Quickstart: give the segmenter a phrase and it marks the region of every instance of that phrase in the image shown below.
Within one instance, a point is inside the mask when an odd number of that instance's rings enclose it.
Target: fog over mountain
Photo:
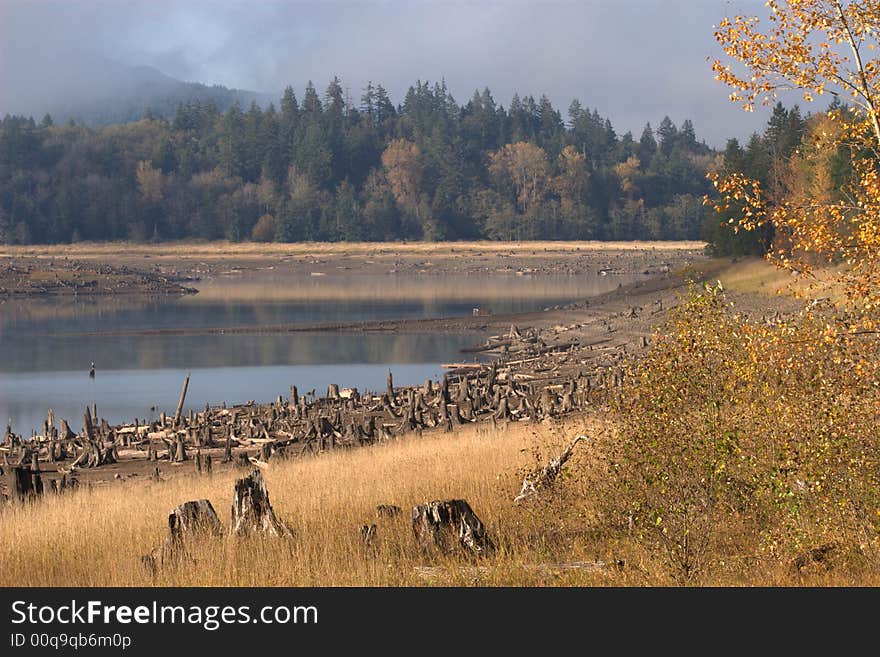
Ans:
[[[155,111],[182,98],[210,95],[205,88],[182,86],[183,81],[253,90],[260,93],[213,91],[219,104],[277,99],[288,83],[300,94],[309,79],[321,90],[337,74],[356,100],[369,80],[384,85],[396,103],[416,80],[445,80],[457,101],[465,103],[475,90],[488,86],[499,103],[508,105],[513,94],[547,95],[563,111],[574,98],[610,117],[619,133],[629,130],[637,135],[646,122],[656,123],[667,114],[677,123],[689,117],[711,145],[720,146],[728,136],[744,137],[764,124],[766,111],[747,114],[728,102],[726,90],[713,78],[706,58],[719,55],[712,28],[724,15],[759,12],[760,0],[676,0],[560,1],[412,2],[397,0],[302,2],[215,0],[211,1],[5,0],[0,5],[0,113],[77,115],[92,123],[138,118],[148,104]]]

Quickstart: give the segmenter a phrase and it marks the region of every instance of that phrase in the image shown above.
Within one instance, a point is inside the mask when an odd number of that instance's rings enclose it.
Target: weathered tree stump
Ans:
[[[18,466],[8,466],[3,469],[3,477],[6,490],[6,497],[9,502],[22,502],[35,499],[44,492],[41,478],[38,469],[35,473],[30,466],[24,465]]]
[[[163,544],[159,547],[153,549],[151,553],[142,557],[142,564],[154,576],[160,568],[182,560],[194,561],[187,551],[184,542],[187,537],[204,536],[222,536],[222,525],[210,501],[206,499],[201,499],[196,501],[188,501],[172,509],[168,517],[168,534]]]
[[[64,440],[70,440],[76,437],[76,435],[70,428],[66,420],[62,418],[61,423],[61,429],[59,435],[59,439]]]
[[[259,458],[261,461],[268,462],[272,455],[272,447],[270,443],[263,443],[260,447],[260,453]]]
[[[488,555],[494,550],[494,546],[483,524],[465,500],[454,500],[434,501],[413,507],[411,515],[413,531],[417,542],[422,549],[437,548],[445,552],[450,551],[456,544],[468,553],[476,555]]]
[[[401,507],[394,505],[385,504],[381,504],[376,506],[376,514],[378,518],[386,517],[391,518],[398,516],[402,511]]]
[[[183,462],[188,460],[184,437],[183,435],[178,434],[174,445],[173,458],[173,462]]]
[[[231,532],[235,535],[245,536],[258,533],[267,533],[271,535],[287,538],[294,536],[292,530],[277,519],[271,506],[265,480],[260,470],[254,470],[251,474],[236,481],[234,491],[231,513]]]
[[[39,496],[43,494],[43,484],[40,473],[39,463],[37,450],[34,450],[31,455],[31,487],[35,496]]]
[[[360,529],[361,538],[363,543],[366,547],[374,547],[375,542],[377,535],[377,524],[372,524],[370,525],[362,525]]]

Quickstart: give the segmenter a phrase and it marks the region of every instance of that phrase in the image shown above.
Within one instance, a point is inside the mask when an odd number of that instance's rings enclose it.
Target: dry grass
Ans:
[[[579,491],[580,505],[552,503],[519,507],[512,504],[525,466],[534,466],[536,452],[544,460],[581,427],[514,426],[494,432],[474,427],[452,436],[441,434],[398,441],[385,445],[274,465],[265,472],[275,512],[295,529],[298,538],[289,543],[278,539],[204,540],[192,546],[197,564],[164,571],[154,580],[141,568],[140,557],[162,541],[169,509],[187,499],[210,498],[222,520],[228,523],[234,473],[199,478],[179,475],[164,482],[124,482],[45,499],[30,506],[6,509],[0,517],[4,529],[0,537],[0,585],[53,586],[205,585],[210,586],[350,585],[499,584],[608,584],[608,575],[578,571],[556,574],[524,569],[521,565],[597,559],[596,543],[585,530],[587,491]],[[466,498],[488,527],[500,549],[496,556],[480,561],[486,569],[478,573],[460,556],[440,558],[420,555],[410,531],[408,510],[414,504],[441,498]],[[358,527],[377,521],[380,541],[375,551],[362,546]],[[404,514],[394,520],[376,520],[375,505],[385,503],[401,505]],[[449,573],[426,581],[413,568],[418,565],[450,566]]]
[[[759,257],[745,257],[733,259],[712,259],[693,265],[692,270],[712,280],[720,280],[725,290],[741,294],[753,294],[765,296],[795,296],[812,298],[827,297],[834,301],[844,301],[843,289],[837,279],[844,271],[844,266],[830,267],[820,267],[815,270],[812,277],[799,277],[787,271],[778,268],[768,261]]]
[[[276,514],[295,529],[296,539],[202,539],[188,545],[196,563],[166,568],[154,579],[142,568],[139,557],[163,541],[168,510],[188,499],[209,498],[227,525],[235,472],[217,474],[212,477],[174,476],[162,482],[132,481],[107,485],[0,511],[0,586],[484,586],[646,586],[675,584],[667,569],[635,540],[598,535],[594,518],[595,487],[590,482],[597,451],[589,445],[578,449],[554,495],[522,506],[512,504],[524,471],[553,456],[577,433],[586,432],[600,440],[611,437],[603,420],[584,418],[564,424],[514,424],[494,432],[482,427],[470,427],[454,435],[438,434],[304,460],[273,464],[265,473]],[[499,549],[495,555],[475,563],[460,555],[424,555],[417,549],[408,523],[411,505],[440,498],[466,498],[485,524]],[[817,569],[797,575],[782,562],[753,562],[714,571],[711,581],[692,582],[705,585],[869,585],[880,583],[880,577]],[[624,559],[624,570],[537,570],[534,565]],[[361,543],[359,527],[377,522],[379,545],[369,549]],[[375,519],[376,504],[396,504],[404,509],[397,519]],[[428,578],[416,570],[424,565],[435,568]]]
[[[84,242],[67,245],[41,245],[19,246],[3,245],[0,257],[21,256],[65,256],[83,259],[116,256],[186,257],[211,258],[261,256],[297,256],[345,254],[350,255],[376,256],[398,254],[405,256],[444,255],[456,256],[477,252],[487,254],[510,253],[525,256],[545,257],[549,253],[569,253],[578,251],[703,250],[705,242],[689,241],[644,241],[610,242],[591,241],[571,242],[567,241],[503,242],[488,241],[435,243],[429,242],[328,243],[324,242],[291,243],[227,242],[207,242],[187,241],[156,244],[145,244],[129,242],[100,243]]]

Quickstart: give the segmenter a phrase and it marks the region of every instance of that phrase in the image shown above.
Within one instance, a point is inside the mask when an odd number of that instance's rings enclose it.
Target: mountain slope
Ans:
[[[104,59],[92,66],[62,67],[45,72],[40,79],[32,79],[21,85],[15,84],[13,88],[24,89],[23,93],[11,94],[0,102],[0,113],[29,115],[38,120],[48,112],[57,124],[73,120],[93,127],[142,119],[147,108],[156,117],[172,117],[179,103],[195,102],[212,102],[221,112],[237,101],[244,109],[254,101],[263,108],[276,99],[276,95],[191,82],[184,82],[169,76],[152,67],[144,66],[128,67]]]

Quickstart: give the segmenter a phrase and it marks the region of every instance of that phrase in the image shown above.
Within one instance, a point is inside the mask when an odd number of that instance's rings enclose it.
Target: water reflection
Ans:
[[[150,406],[172,410],[185,372],[193,372],[187,401],[195,408],[222,401],[269,401],[295,384],[302,390],[323,389],[330,383],[380,389],[389,366],[400,384],[418,383],[441,376],[440,363],[464,360],[461,349],[477,342],[483,336],[439,334],[327,333],[155,335],[100,335],[105,330],[229,327],[470,315],[474,306],[497,313],[526,312],[591,296],[615,288],[627,278],[593,276],[422,276],[361,275],[293,276],[270,271],[202,281],[199,295],[177,298],[96,297],[19,300],[0,303],[0,421],[10,417],[17,432],[28,434],[41,425],[48,407],[76,426],[86,404],[97,403],[101,415],[115,422],[148,416]],[[87,373],[90,360],[97,364],[97,378],[90,382]]]

